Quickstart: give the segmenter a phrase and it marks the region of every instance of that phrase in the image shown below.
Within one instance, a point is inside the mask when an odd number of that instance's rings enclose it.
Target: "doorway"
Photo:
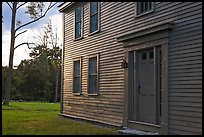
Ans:
[[[135,121],[145,123],[149,123],[153,124],[158,125],[160,124],[161,114],[161,60],[161,48],[159,47],[154,47],[152,48],[140,50],[130,51],[128,55],[128,65],[129,63],[128,72],[128,120],[131,121]]]

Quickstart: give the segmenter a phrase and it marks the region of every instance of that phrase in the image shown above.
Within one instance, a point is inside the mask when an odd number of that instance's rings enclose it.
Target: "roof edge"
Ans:
[[[73,2],[65,2],[61,4],[58,6],[60,12],[63,12],[64,11],[69,7],[75,3]]]

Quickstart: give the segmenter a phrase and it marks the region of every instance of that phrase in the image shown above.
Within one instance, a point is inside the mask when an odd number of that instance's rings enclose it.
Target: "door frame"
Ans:
[[[120,35],[116,36],[117,42],[123,42],[120,44],[122,44],[124,52],[124,58],[125,58],[127,62],[128,55],[130,50],[131,51],[148,48],[150,47],[161,46],[162,58],[162,69],[161,67],[162,73],[162,104],[161,109],[162,107],[162,112],[161,124],[160,126],[156,125],[140,123],[130,122],[128,120],[128,90],[130,90],[128,86],[128,69],[124,69],[124,115],[122,123],[123,127],[132,127],[140,130],[144,130],[156,132],[163,134],[168,134],[168,49],[170,34],[174,27],[175,23],[174,21],[169,20],[165,20],[158,23],[156,23],[149,25],[145,25],[145,26]]]
[[[128,120],[128,103],[129,105],[128,96],[128,90],[130,90],[128,86],[129,77],[128,76],[128,69],[125,69],[124,72],[125,73],[124,76],[125,81],[124,82],[124,88],[125,92],[124,97],[124,111],[123,126],[125,127],[134,128],[140,130],[146,130],[152,132],[156,132],[160,134],[168,134],[168,44],[163,44],[163,45],[145,46],[134,46],[130,48],[126,48],[124,51],[124,56],[125,56],[127,60],[130,53],[131,52],[135,52],[152,48],[157,51],[157,47],[160,46],[162,57],[161,55],[162,61],[161,63],[162,65],[161,69],[162,73],[161,75],[162,79],[161,85],[162,87],[162,95],[161,93],[162,99],[162,103],[161,107],[162,111],[161,112],[162,116],[160,120],[160,125],[142,122],[138,121],[134,121]],[[128,62],[128,67],[130,67],[130,65]],[[156,102],[158,100],[155,100],[155,104]],[[158,54],[156,53],[154,52],[154,54]]]

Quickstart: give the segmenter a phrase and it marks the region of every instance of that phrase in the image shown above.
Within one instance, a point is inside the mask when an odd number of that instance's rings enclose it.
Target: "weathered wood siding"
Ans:
[[[120,3],[101,3],[101,23],[100,32],[89,36],[89,5],[87,2],[84,6],[84,29],[83,27],[84,35],[83,33],[84,38],[73,42],[73,34],[74,28],[73,23],[74,11],[72,10],[65,15],[65,21],[66,25],[65,30],[65,58],[64,62],[65,68],[64,76],[65,81],[64,90],[64,114],[71,115],[87,119],[91,119],[97,121],[108,123],[115,125],[122,125],[123,111],[123,101],[124,83],[123,85],[124,77],[124,70],[120,66],[120,62],[122,61],[123,53],[123,49],[121,45],[117,43],[114,37],[117,33],[118,29],[114,29],[119,26],[113,22],[116,22],[114,15],[110,13],[112,8],[115,12],[121,8],[112,7]],[[88,96],[87,91],[88,56],[94,54],[99,54],[99,96]],[[72,94],[72,78],[73,68],[72,59],[77,57],[82,57],[82,96],[77,96]],[[114,19],[110,22],[105,22],[110,19]],[[122,4],[124,8],[127,6]]]
[[[88,35],[89,29],[89,3],[84,4],[84,21],[83,34],[84,38],[73,42],[73,24],[74,10],[69,10],[65,15],[65,43],[64,74],[63,113],[69,115],[116,125],[121,125],[123,117],[124,97],[124,70],[120,66],[124,53],[123,48],[121,43],[117,43],[115,37],[126,32],[156,23],[167,20],[175,21],[175,25],[170,34],[168,52],[169,57],[168,58],[168,78],[169,112],[168,117],[169,134],[202,134],[202,51],[202,2],[155,2],[155,12],[136,18],[134,16],[134,2],[101,2],[101,13],[100,32],[93,35]],[[99,53],[99,96],[88,96],[87,91],[87,66],[88,56]],[[77,96],[72,94],[72,79],[73,59],[78,57],[82,57],[82,96]]]
[[[184,4],[179,4],[175,3],[174,6],[176,8],[168,8],[175,12],[174,15],[176,19],[175,27],[171,34],[170,38],[169,53],[169,75],[168,73],[169,81],[169,133],[174,134],[202,134],[202,4],[199,2],[190,3],[189,1]],[[167,4],[167,6],[171,4]]]

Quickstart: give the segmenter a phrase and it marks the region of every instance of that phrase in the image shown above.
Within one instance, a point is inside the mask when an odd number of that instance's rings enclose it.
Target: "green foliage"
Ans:
[[[58,44],[56,39],[53,37],[55,36],[52,30],[52,27],[51,22],[49,22],[44,32],[45,32],[42,38],[43,41],[36,43],[37,46],[33,48],[29,56],[33,58],[32,59],[22,60],[16,70],[13,70],[12,85],[13,85],[11,91],[11,99],[14,100],[37,101],[46,101],[53,102],[55,101],[56,83],[58,83],[58,91],[57,98],[58,102],[60,100],[60,96],[61,84],[60,82],[61,76],[57,77],[57,73],[60,74],[61,65],[61,53],[62,51]],[[7,72],[8,68],[2,68],[2,75],[3,73],[2,82],[3,86],[2,87],[2,97],[4,97],[6,81]],[[49,42],[51,43],[49,46]],[[44,37],[47,36],[49,37]]]
[[[6,88],[6,83],[8,71],[8,67],[7,66],[5,67],[2,66],[2,97],[4,97]]]
[[[10,106],[2,106],[2,135],[112,135],[116,134],[117,129],[113,128],[106,128],[99,126],[92,125],[84,122],[78,122],[71,119],[65,118],[61,118],[58,116],[59,110],[59,103],[52,103],[32,102],[10,102]]]
[[[12,76],[13,66],[14,50],[18,47],[22,45],[27,44],[29,48],[29,44],[28,42],[26,43],[24,42],[16,46],[15,45],[15,40],[17,37],[18,36],[26,32],[28,30],[18,33],[16,36],[16,32],[24,27],[34,23],[45,17],[49,10],[50,10],[58,3],[56,2],[50,2],[49,5],[43,13],[44,6],[45,6],[43,2],[31,2],[26,6],[26,10],[25,13],[29,15],[32,20],[31,20],[27,22],[22,25],[21,21],[17,21],[16,18],[18,11],[23,5],[27,4],[27,2],[6,2],[6,3],[9,7],[11,10],[11,18],[12,16],[11,23],[11,33],[10,50],[9,63],[8,79],[7,80],[4,101],[3,105],[9,105],[10,96],[11,94],[11,90],[14,90],[19,91],[15,88],[19,86],[17,85],[16,87],[12,87]],[[14,81],[17,80],[18,82],[18,79],[14,79]],[[32,91],[27,90],[30,92]],[[18,92],[16,93],[17,95],[18,93]],[[12,92],[14,93],[16,92]],[[36,92],[36,89],[35,90]]]

